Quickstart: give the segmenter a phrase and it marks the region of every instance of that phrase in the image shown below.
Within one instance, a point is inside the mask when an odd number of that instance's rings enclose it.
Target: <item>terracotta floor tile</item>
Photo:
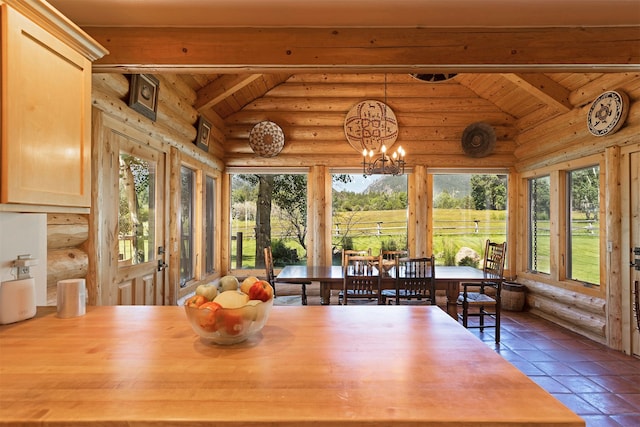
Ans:
[[[578,375],[579,373],[571,368],[569,365],[562,362],[532,362],[534,366],[541,370],[546,374],[552,376]]]
[[[627,427],[622,425],[615,421],[612,417],[605,415],[582,415],[582,417],[588,427]]]
[[[615,393],[640,393],[640,383],[636,381],[632,381],[624,377],[619,376],[615,375],[606,375],[604,376],[589,376],[590,380],[600,385],[609,391]]]
[[[580,398],[580,396],[573,394],[553,393],[551,394],[560,401],[566,406],[574,412],[579,415],[601,415],[604,414],[591,404]]]
[[[529,375],[530,379],[534,381],[549,393],[571,393],[571,390],[566,387],[560,382],[549,376],[545,376]]]
[[[631,414],[613,415],[610,417],[623,427],[636,427],[640,426],[640,412],[635,414]],[[587,427],[591,427],[589,424]]]
[[[580,393],[578,396],[599,410],[604,414],[611,415],[617,414],[634,413],[638,412],[638,409],[632,404],[624,400],[615,394],[609,393]]]

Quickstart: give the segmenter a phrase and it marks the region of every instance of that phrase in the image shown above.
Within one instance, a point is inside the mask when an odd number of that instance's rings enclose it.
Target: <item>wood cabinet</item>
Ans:
[[[39,206],[75,207],[90,208],[91,173],[90,166],[91,136],[91,71],[92,61],[104,55],[106,51],[48,4],[34,0],[23,1],[0,1],[2,54],[1,125],[0,204],[22,204],[21,210],[28,211]]]

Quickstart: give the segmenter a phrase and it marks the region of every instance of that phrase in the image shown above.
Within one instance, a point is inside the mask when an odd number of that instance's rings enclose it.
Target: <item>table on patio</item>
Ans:
[[[342,290],[343,276],[343,270],[341,266],[311,266],[289,265],[283,268],[276,278],[278,282],[295,283],[302,281],[320,282],[321,304],[330,304],[330,290]],[[478,282],[485,278],[483,271],[469,266],[435,266],[436,290],[445,290],[447,298],[447,311],[452,317],[457,319],[457,300],[460,282]],[[394,277],[387,276],[382,279],[383,288],[390,289],[394,288]]]

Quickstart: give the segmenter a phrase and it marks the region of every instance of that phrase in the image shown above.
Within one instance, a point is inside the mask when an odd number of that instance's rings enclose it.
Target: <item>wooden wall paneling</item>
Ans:
[[[516,262],[517,262],[518,246],[517,244],[519,235],[518,224],[526,225],[529,219],[525,219],[519,224],[518,205],[519,185],[521,181],[519,175],[512,167],[509,171],[507,185],[508,189],[507,200],[508,217],[507,224],[507,240],[508,244],[506,257],[505,276],[510,280],[515,279],[518,270]],[[523,242],[527,242],[526,238]]]
[[[429,218],[431,214],[432,194],[429,185],[429,177],[426,166],[422,165],[417,165],[412,168],[412,172],[408,176],[408,196],[409,204],[408,227],[408,248],[411,256],[420,257],[426,257],[431,256],[432,249],[429,243]]]
[[[560,196],[565,193],[560,181],[560,172],[556,170],[550,172],[550,187],[549,191],[550,197],[550,216],[549,220],[550,234],[550,280],[557,282],[560,280],[560,269],[564,269],[565,264],[564,259],[560,261],[560,255],[564,256],[563,249],[565,245],[559,241],[562,237],[560,233],[561,219],[564,216],[562,211],[563,201]]]
[[[605,239],[604,264],[601,264],[601,271],[606,272],[603,283],[606,287],[607,308],[606,312],[607,318],[607,346],[617,350],[623,350],[622,323],[623,312],[622,307],[623,294],[622,285],[622,258],[621,254],[622,246],[622,221],[621,174],[621,156],[619,147],[610,147],[605,150],[605,186],[606,190],[604,196],[605,222]]]

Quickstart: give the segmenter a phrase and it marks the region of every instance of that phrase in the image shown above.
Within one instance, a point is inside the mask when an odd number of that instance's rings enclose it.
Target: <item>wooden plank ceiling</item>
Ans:
[[[196,93],[195,110],[226,129],[225,151],[228,157],[246,155],[248,134],[253,124],[266,119],[278,122],[289,139],[315,144],[316,152],[344,138],[341,124],[348,110],[362,99],[384,99],[397,114],[401,133],[398,140],[424,142],[422,149],[440,140],[458,141],[465,126],[480,119],[495,127],[498,139],[513,144],[503,150],[513,155],[516,136],[540,123],[592,102],[581,89],[597,81],[605,73],[621,69],[620,81],[638,78],[640,58],[640,3],[635,0],[609,0],[604,8],[600,0],[540,0],[528,3],[509,0],[450,0],[446,2],[425,0],[348,2],[280,0],[276,2],[257,0],[186,0],[178,3],[161,0],[92,0],[90,8],[81,0],[49,0],[52,4],[112,52],[93,66],[99,72],[161,72],[178,74]],[[412,73],[454,73],[454,77],[435,82],[413,78]],[[309,145],[298,144],[301,155],[309,150]],[[617,83],[609,78],[607,84]]]

